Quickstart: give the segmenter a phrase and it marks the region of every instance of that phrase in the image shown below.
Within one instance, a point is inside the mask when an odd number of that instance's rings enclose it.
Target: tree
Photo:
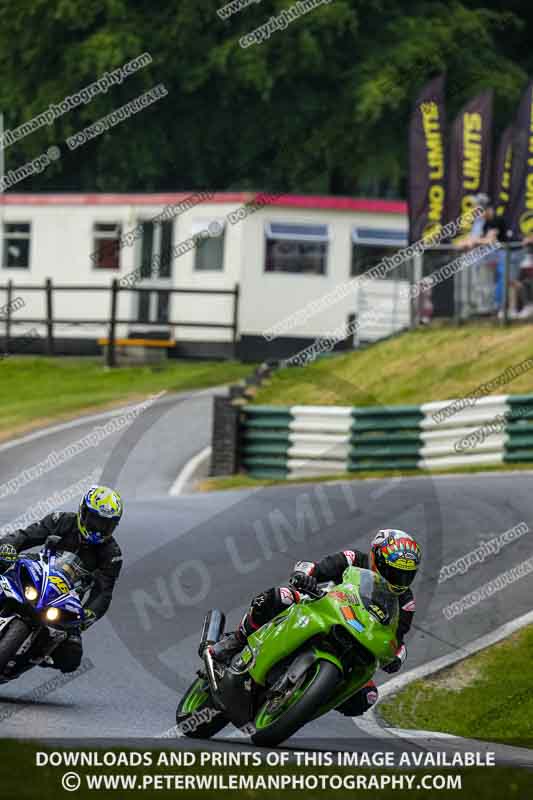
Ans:
[[[292,5],[292,0],[262,0],[224,21],[215,13],[224,0],[91,0],[20,0],[15,4],[0,0],[0,105],[10,130],[144,52],[150,52],[153,63],[6,149],[7,170],[23,165],[53,145],[60,145],[62,158],[42,173],[25,179],[11,191],[48,190],[148,191],[194,189],[255,189],[348,194],[402,194],[405,179],[407,126],[412,101],[420,87],[436,72],[447,70],[451,113],[476,92],[488,86],[494,87],[500,126],[513,115],[532,58],[529,47],[518,47],[522,30],[532,14],[517,0],[503,13],[494,2],[412,0],[407,7],[398,0],[333,0],[300,17],[262,43],[242,48],[239,39]],[[72,152],[65,145],[66,139],[161,82],[169,95]]]

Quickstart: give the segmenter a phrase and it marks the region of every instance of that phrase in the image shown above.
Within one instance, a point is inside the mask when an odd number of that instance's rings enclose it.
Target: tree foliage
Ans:
[[[254,189],[351,194],[403,195],[406,173],[407,127],[412,101],[425,81],[444,69],[448,77],[448,109],[451,117],[474,93],[491,86],[495,91],[498,131],[512,118],[533,63],[528,31],[533,23],[533,9],[521,0],[509,0],[504,11],[496,0],[409,0],[336,0],[320,5],[262,43],[242,49],[239,39],[291,5],[294,0],[263,0],[222,21],[216,12],[223,0],[37,0],[0,0],[0,108],[4,113],[6,128],[12,129],[142,53],[149,52],[154,61],[119,84],[6,149],[6,169],[15,169],[57,144],[63,157],[40,175],[29,177],[12,190],[150,191],[192,189]],[[169,95],[71,153],[65,139],[161,82]]]

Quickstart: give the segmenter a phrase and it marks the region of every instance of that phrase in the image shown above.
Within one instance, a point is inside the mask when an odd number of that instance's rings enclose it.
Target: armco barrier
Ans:
[[[252,477],[269,478],[299,478],[353,471],[428,469],[533,461],[533,395],[512,396],[501,395],[463,401],[449,400],[414,406],[346,407],[326,406],[293,406],[289,407],[249,405],[241,409],[239,425],[239,463]]]

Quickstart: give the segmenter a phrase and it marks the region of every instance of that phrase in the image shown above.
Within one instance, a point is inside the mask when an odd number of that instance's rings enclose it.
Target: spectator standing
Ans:
[[[481,245],[493,245],[497,242],[504,244],[509,241],[510,235],[503,216],[497,214],[492,200],[485,194],[479,194],[474,197],[474,206],[483,210],[483,214],[476,219],[471,232],[459,245],[462,249],[470,250]],[[495,278],[494,301],[499,318],[503,315],[503,305],[505,293],[505,270],[506,252],[502,247],[496,254],[497,260]],[[517,293],[520,287],[519,276],[519,265],[511,261],[510,287],[512,292],[511,303],[511,308],[515,311]]]

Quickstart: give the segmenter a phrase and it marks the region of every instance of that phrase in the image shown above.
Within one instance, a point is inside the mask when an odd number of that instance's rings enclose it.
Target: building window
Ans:
[[[31,227],[30,223],[4,223],[3,228],[3,267],[8,268],[29,269],[30,265],[30,253]]]
[[[361,228],[355,228],[352,232],[352,251],[351,276],[359,276],[381,263],[385,258],[390,259],[401,249],[407,246],[407,233],[402,231]],[[406,259],[397,266],[391,266],[390,270],[384,275],[384,279],[393,280],[409,280],[411,268],[411,259]],[[384,263],[388,267],[392,265],[390,261]]]
[[[137,322],[150,322],[150,304],[151,292],[148,290],[142,290],[137,293],[138,302],[137,317]]]
[[[165,279],[171,279],[172,263],[172,253],[173,225],[172,221],[157,222],[149,221],[139,223],[142,230],[142,234],[140,246],[140,261],[141,277],[148,280]]]
[[[161,258],[159,268],[159,273],[158,277],[167,279],[171,279],[172,248],[173,226],[172,221],[166,221],[161,223],[161,235],[160,254]]]
[[[104,269],[116,270],[120,269],[120,242],[122,234],[122,228],[120,224],[116,223],[95,223],[93,233],[93,251],[96,255],[94,261],[95,268]]]
[[[157,322],[162,323],[168,323],[169,321],[170,297],[170,293],[167,291],[157,291]]]
[[[222,271],[224,266],[225,227],[224,220],[216,219],[198,221],[193,224],[192,235],[194,236],[206,231],[210,234],[198,239],[195,248],[194,271]]]
[[[324,275],[326,271],[329,240],[328,225],[298,224],[271,223],[266,225],[266,249],[265,272],[280,272],[297,274]]]

